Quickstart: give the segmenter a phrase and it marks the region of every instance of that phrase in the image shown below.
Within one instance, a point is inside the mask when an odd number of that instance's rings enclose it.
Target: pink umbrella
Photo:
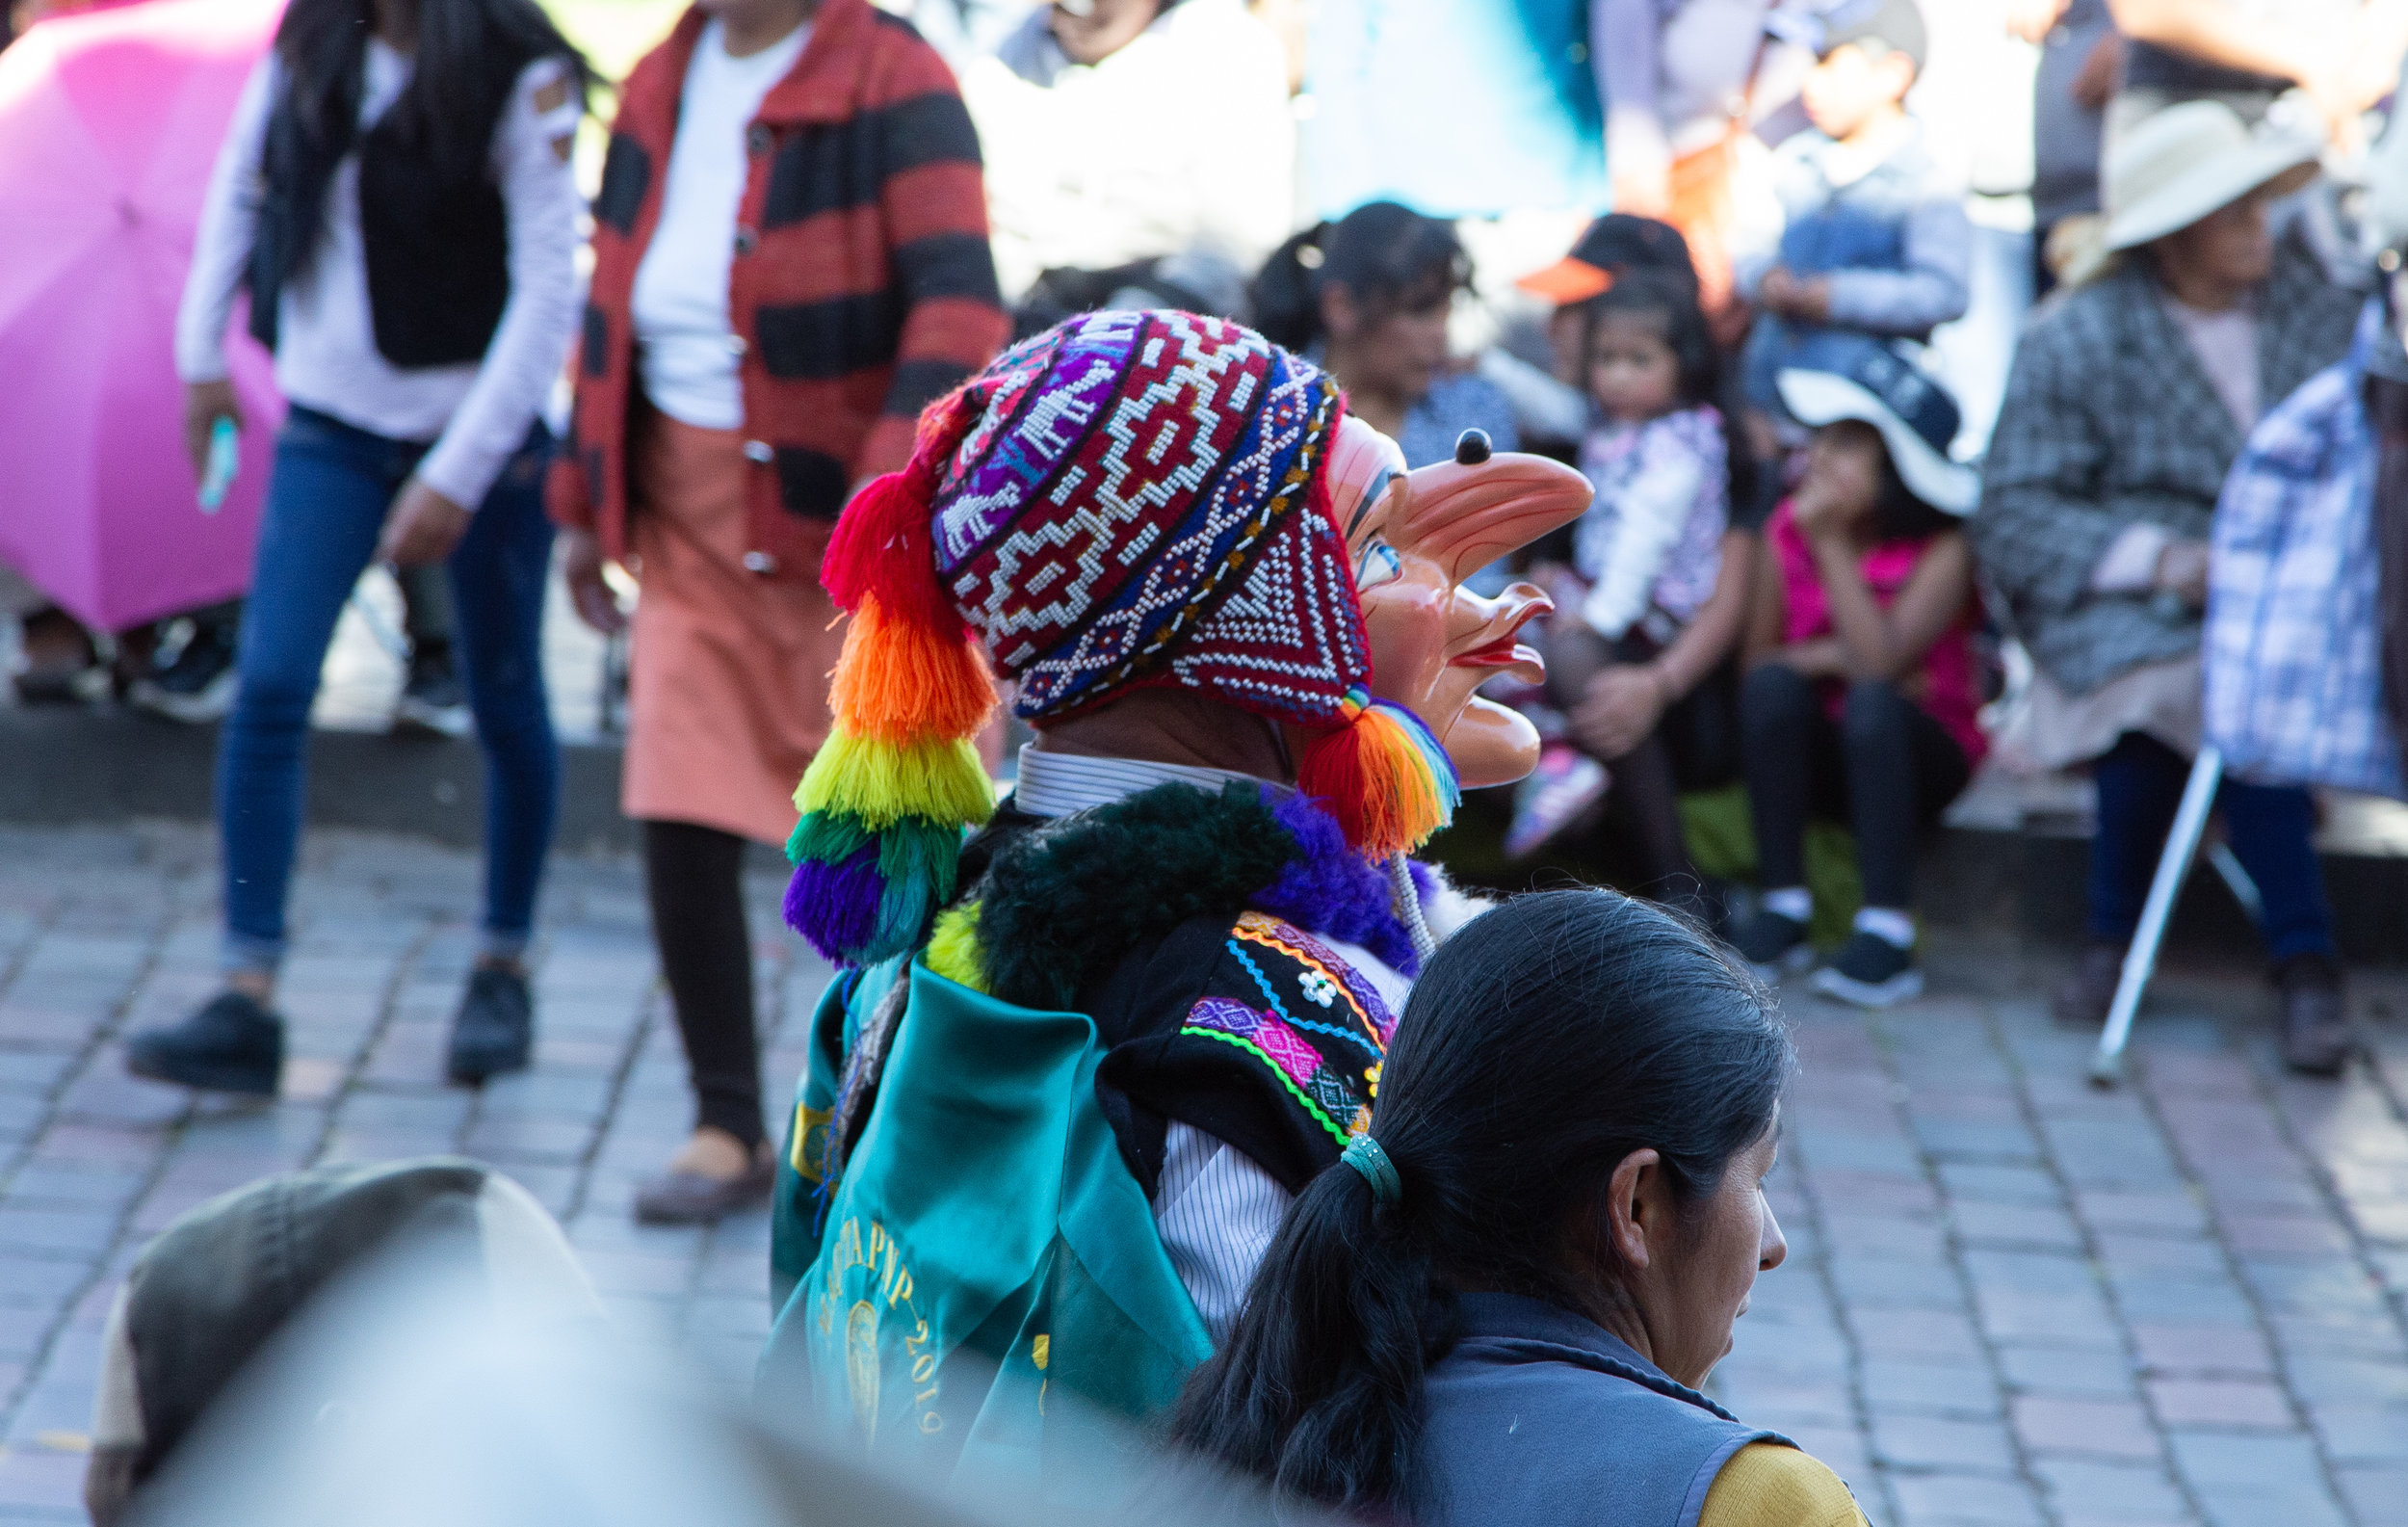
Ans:
[[[245,337],[234,341],[231,365],[248,421],[235,486],[219,512],[204,514],[181,442],[181,390],[173,370],[172,331],[206,182],[245,78],[273,37],[279,0],[155,0],[40,22],[0,57],[0,558],[86,622],[116,629],[240,593],[247,588],[274,427],[282,414],[264,351]]]

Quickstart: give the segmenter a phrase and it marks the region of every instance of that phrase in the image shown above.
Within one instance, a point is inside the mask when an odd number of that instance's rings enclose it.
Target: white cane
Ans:
[[[2203,745],[2195,760],[2150,888],[2137,930],[2125,958],[2117,988],[2090,1067],[2091,1081],[2101,1088],[2113,1088],[2121,1075],[2122,1058],[2141,998],[2152,977],[2165,928],[2201,839],[2223,773],[2220,750]]]

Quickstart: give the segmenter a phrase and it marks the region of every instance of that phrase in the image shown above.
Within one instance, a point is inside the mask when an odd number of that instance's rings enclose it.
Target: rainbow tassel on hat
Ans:
[[[1418,848],[1450,823],[1460,799],[1459,777],[1448,753],[1422,721],[1408,709],[1372,698],[1359,685],[1347,693],[1342,709],[1346,724],[1309,744],[1298,762],[1297,786],[1303,794],[1325,801],[1355,850],[1374,859],[1386,859]]]
[[[995,791],[972,742],[999,699],[982,650],[936,579],[930,531],[931,498],[938,474],[975,415],[957,396],[929,409],[911,465],[871,483],[842,514],[824,560],[823,583],[851,618],[829,692],[835,725],[798,785],[794,801],[803,814],[786,847],[795,871],[783,903],[786,920],[827,959],[851,965],[870,964],[909,953],[919,944],[932,917],[955,894],[962,831],[993,815]]]

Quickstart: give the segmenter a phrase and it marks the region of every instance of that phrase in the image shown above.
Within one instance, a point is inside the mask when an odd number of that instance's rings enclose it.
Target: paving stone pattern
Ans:
[[[1746,1419],[1783,1431],[1841,1470],[1878,1523],[2408,1523],[2408,978],[2360,971],[2353,991],[2375,1060],[2336,1086],[2289,1079],[2273,1059],[2264,988],[2241,970],[2170,973],[2140,1028],[2133,1087],[2101,1094],[2081,1081],[2086,1040],[2052,1030],[2040,1000],[2057,959],[1962,938],[1938,941],[1931,997],[1870,1020],[1793,989],[1788,1000],[1802,1054],[1772,1189],[1792,1256],[1762,1280],[1714,1387]],[[100,1327],[115,1281],[144,1240],[191,1205],[257,1175],[312,1162],[459,1150],[502,1165],[554,1209],[619,1313],[740,1382],[766,1330],[766,1222],[746,1217],[708,1232],[639,1230],[626,1214],[633,1183],[660,1164],[690,1122],[681,1060],[657,982],[634,863],[563,860],[548,886],[537,982],[541,1035],[536,1071],[471,1094],[437,1082],[444,1031],[469,955],[474,859],[409,842],[316,834],[295,897],[298,941],[281,1002],[293,1020],[286,1095],[273,1106],[202,1103],[123,1075],[118,1040],[126,1029],[177,1015],[213,988],[215,875],[205,833],[163,828],[0,833],[0,1524],[75,1520]],[[782,1093],[799,1066],[802,1022],[827,971],[776,927],[774,879],[753,882],[771,1093]]]

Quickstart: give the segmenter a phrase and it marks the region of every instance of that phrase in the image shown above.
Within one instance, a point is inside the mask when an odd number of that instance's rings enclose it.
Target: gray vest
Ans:
[[[1694,1527],[1716,1473],[1740,1448],[1755,1441],[1795,1446],[1776,1433],[1748,1428],[1701,1394],[1678,1382],[1593,1323],[1550,1303],[1500,1293],[1461,1295],[1462,1338],[1426,1379],[1424,1425],[1417,1450],[1415,1521],[1422,1527]]]

